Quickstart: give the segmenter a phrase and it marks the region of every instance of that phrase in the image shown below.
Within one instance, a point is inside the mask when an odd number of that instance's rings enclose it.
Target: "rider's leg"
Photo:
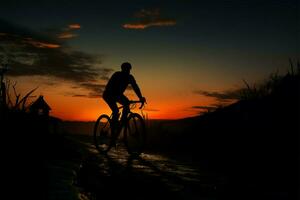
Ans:
[[[122,114],[121,119],[122,124],[127,118],[128,113],[130,112],[129,103],[130,103],[128,98],[124,95],[122,95],[118,100],[118,102],[122,104],[124,106],[123,109],[123,110]]]
[[[119,110],[115,99],[107,95],[103,95],[103,98],[109,106],[112,111],[112,121],[111,125],[112,137],[116,137],[117,136],[118,122],[119,114]]]

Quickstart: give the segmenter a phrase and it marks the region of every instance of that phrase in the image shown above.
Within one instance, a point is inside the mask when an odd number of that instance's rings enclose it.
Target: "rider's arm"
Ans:
[[[141,93],[140,89],[135,80],[133,76],[131,74],[130,79],[130,83],[134,91],[141,101],[142,98],[143,100],[143,97]]]

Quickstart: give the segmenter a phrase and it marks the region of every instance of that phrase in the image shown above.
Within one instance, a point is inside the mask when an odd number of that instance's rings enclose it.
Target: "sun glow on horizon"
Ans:
[[[45,99],[48,100],[49,104],[53,103],[51,115],[62,119],[68,121],[94,121],[102,114],[111,115],[111,111],[102,98],[97,99],[95,98],[71,97],[66,97],[59,103],[54,103],[55,98],[46,96]],[[200,110],[192,108],[194,102],[185,102],[180,105],[181,99],[178,99],[168,103],[162,102],[160,103],[153,99],[153,102],[149,101],[145,108],[142,112],[148,119],[178,119],[196,116],[200,114]],[[132,109],[132,112],[136,112],[141,114],[141,110],[137,109],[138,105],[135,109]],[[213,103],[208,97],[207,99],[203,99],[204,105],[206,105],[204,102]],[[151,110],[151,107],[156,108]]]
[[[77,92],[82,93],[89,92],[84,89],[73,88],[73,85],[67,82],[62,82],[58,84],[54,81],[53,85],[46,83],[53,79],[43,79],[43,77],[25,77],[14,79],[22,84],[17,84],[17,91],[27,91],[31,88],[39,87],[35,94],[35,96],[43,95],[45,100],[51,108],[50,115],[66,121],[94,121],[102,114],[106,114],[110,115],[111,111],[109,107],[101,97],[93,98],[82,97],[71,95]],[[195,108],[198,106],[208,106],[216,102],[213,98],[202,96],[193,92],[191,89],[187,90],[185,85],[180,83],[176,86],[170,81],[163,80],[162,82],[157,81],[152,83],[140,74],[137,74],[137,79],[143,94],[147,98],[147,103],[143,112],[148,119],[178,119],[196,116],[199,115],[202,110]],[[138,99],[132,90],[128,90],[124,94],[131,100]],[[133,112],[141,113],[137,105]],[[169,87],[173,84],[173,88]]]

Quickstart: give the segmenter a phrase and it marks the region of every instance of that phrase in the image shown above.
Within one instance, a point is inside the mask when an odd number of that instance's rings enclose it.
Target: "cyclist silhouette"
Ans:
[[[119,110],[117,104],[117,102],[123,105],[123,112],[121,117],[121,121],[126,120],[126,118],[130,110],[129,105],[129,99],[123,94],[129,84],[130,84],[141,102],[146,102],[146,98],[142,96],[140,89],[136,82],[134,77],[130,74],[130,71],[132,67],[130,63],[126,62],[124,62],[121,66],[121,71],[118,71],[113,74],[109,80],[106,86],[102,96],[105,101],[109,106],[112,111],[112,133],[114,134],[116,133],[116,129],[115,127],[117,124],[119,116]]]

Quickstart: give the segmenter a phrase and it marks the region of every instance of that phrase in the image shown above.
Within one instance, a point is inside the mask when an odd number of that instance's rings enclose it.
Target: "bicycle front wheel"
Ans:
[[[97,120],[94,127],[94,143],[98,151],[102,153],[107,152],[110,150],[112,142],[111,122],[110,118],[108,115],[102,114]]]
[[[143,150],[146,142],[146,129],[144,119],[139,114],[135,113],[131,113],[128,118],[127,121],[127,125],[125,128],[124,136],[125,142],[125,144],[129,154],[135,154],[139,155]]]

